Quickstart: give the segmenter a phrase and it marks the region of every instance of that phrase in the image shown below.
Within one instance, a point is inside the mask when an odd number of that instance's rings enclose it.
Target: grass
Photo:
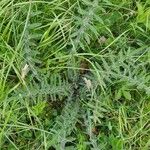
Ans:
[[[150,4],[149,0],[92,0],[54,0],[50,1],[46,0],[1,0],[0,3],[0,149],[7,150],[35,150],[104,150],[150,150],[150,75],[149,71],[150,67],[150,8]]]

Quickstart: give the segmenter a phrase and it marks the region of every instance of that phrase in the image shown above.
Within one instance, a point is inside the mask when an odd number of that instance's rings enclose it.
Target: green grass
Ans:
[[[1,0],[0,3],[0,149],[5,150],[110,150],[150,150],[150,47],[150,0],[52,0]]]

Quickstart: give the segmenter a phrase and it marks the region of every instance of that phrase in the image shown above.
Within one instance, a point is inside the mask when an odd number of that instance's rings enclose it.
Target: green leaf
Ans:
[[[144,8],[141,3],[137,2],[138,14],[139,15],[143,15],[144,13]]]
[[[110,143],[112,147],[112,150],[123,150],[123,143],[122,139],[115,137],[112,133],[109,138]]]
[[[43,101],[41,102],[40,102],[34,106],[31,108],[33,108],[33,112],[37,115],[41,114],[42,113],[44,108],[45,108],[46,104],[47,103]]]
[[[120,99],[122,95],[122,91],[120,90],[119,90],[115,92],[115,99],[118,100]]]
[[[128,100],[131,100],[131,95],[129,91],[122,91],[123,96]]]

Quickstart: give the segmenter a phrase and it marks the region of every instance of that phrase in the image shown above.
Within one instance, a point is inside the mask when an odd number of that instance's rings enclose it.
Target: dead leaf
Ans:
[[[24,79],[25,79],[26,76],[29,71],[29,65],[27,64],[26,63],[21,72],[21,78]]]
[[[89,90],[93,87],[92,86],[91,80],[90,80],[85,77],[83,79],[85,83],[88,90]]]
[[[89,68],[89,62],[85,61],[87,60],[82,60],[80,63],[80,74],[85,74]]]
[[[93,127],[92,129],[92,133],[96,135],[100,134],[99,133],[99,131],[97,127]]]
[[[100,44],[104,44],[105,43],[107,39],[103,36],[99,38],[98,41]]]

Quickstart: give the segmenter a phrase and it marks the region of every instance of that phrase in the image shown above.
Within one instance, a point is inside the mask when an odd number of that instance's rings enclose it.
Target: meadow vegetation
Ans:
[[[150,0],[0,0],[0,149],[5,150],[146,150],[150,149],[150,45]]]

